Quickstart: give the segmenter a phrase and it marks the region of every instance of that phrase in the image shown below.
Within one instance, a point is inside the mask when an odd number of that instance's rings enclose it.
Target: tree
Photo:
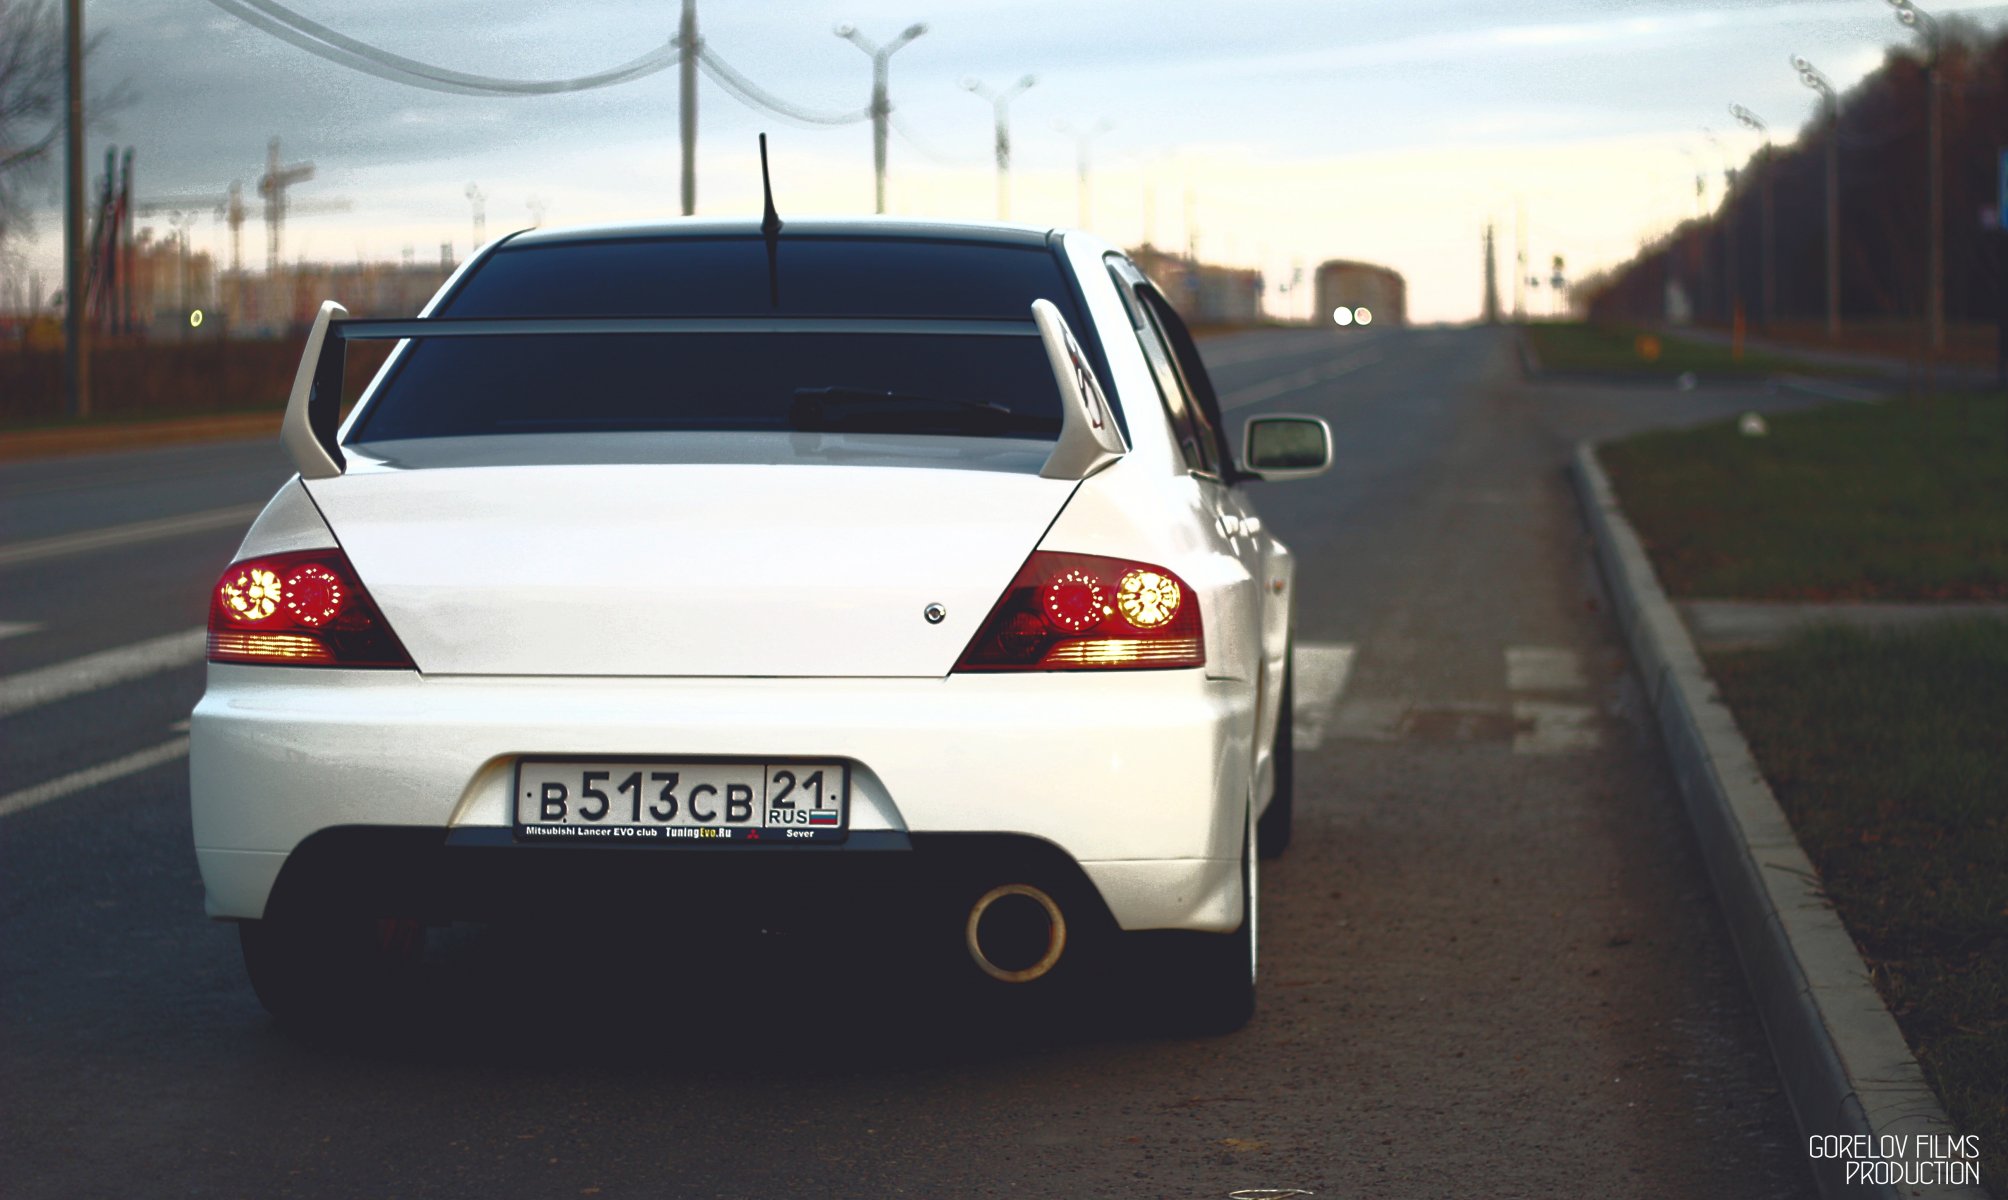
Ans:
[[[65,17],[59,0],[0,0],[0,252],[4,252],[10,238],[30,232],[32,189],[60,154],[66,111]],[[91,94],[85,107],[96,122],[131,101],[123,86]],[[86,62],[103,38],[100,34],[86,40]]]

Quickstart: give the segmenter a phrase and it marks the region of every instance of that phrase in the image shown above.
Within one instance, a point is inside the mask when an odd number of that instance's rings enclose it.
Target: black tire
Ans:
[[[1252,1017],[1256,1005],[1255,942],[1258,935],[1258,891],[1245,841],[1241,873],[1245,910],[1240,928],[1230,934],[1183,934],[1176,963],[1172,962],[1167,994],[1177,996],[1176,1025],[1181,1032],[1204,1035],[1221,1035],[1241,1029]]]
[[[1272,750],[1274,792],[1271,801],[1257,822],[1257,847],[1259,856],[1267,861],[1279,858],[1291,844],[1294,819],[1294,804],[1293,669],[1286,654],[1285,677],[1281,690],[1280,707]]]
[[[401,1014],[409,1005],[423,953],[424,928],[414,919],[318,915],[239,922],[240,943],[248,976],[261,1004],[282,1025],[299,1032],[324,1033],[371,1028]]]

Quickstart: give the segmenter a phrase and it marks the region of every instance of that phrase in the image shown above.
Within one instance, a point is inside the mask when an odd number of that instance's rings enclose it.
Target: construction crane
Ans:
[[[288,205],[286,194],[288,188],[314,178],[315,168],[311,161],[282,166],[280,151],[280,139],[275,136],[269,140],[266,172],[259,178],[257,186],[264,203],[264,217],[268,238],[268,274],[276,275],[281,259],[282,229]]]

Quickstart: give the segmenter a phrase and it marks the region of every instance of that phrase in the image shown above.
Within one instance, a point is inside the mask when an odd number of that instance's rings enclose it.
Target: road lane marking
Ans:
[[[4,817],[120,779],[184,757],[188,753],[189,737],[180,736],[150,748],[33,786],[0,796],[0,817]]]
[[[1232,391],[1221,398],[1222,410],[1231,410],[1273,399],[1337,379],[1358,369],[1380,362],[1383,356],[1378,349],[1372,349],[1335,363],[1329,363]]]
[[[1533,691],[1563,691],[1580,690],[1588,685],[1577,653],[1566,648],[1538,646],[1506,647],[1505,654],[1508,690],[1516,692]]]
[[[41,622],[20,622],[0,621],[0,640],[35,632],[44,627]]]
[[[1355,655],[1355,645],[1306,643],[1294,647],[1292,664],[1293,708],[1293,744],[1300,749],[1315,749],[1322,743],[1326,722],[1347,681]]]
[[[0,546],[0,567],[4,567],[189,534],[246,525],[263,510],[263,503],[228,507],[20,542]]]
[[[1597,708],[1590,705],[1543,701],[1515,700],[1511,706],[1516,728],[1511,748],[1515,754],[1555,754],[1595,749],[1600,743]]]
[[[4,716],[203,660],[206,648],[206,629],[194,628],[0,679],[0,716]]]

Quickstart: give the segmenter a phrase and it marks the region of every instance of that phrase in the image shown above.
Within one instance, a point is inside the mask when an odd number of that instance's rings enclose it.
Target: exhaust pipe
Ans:
[[[993,978],[1008,983],[1028,983],[1048,974],[1061,959],[1067,940],[1067,923],[1057,903],[1045,891],[1028,884],[1007,884],[993,888],[977,900],[970,910],[965,929],[966,946],[978,967]]]

